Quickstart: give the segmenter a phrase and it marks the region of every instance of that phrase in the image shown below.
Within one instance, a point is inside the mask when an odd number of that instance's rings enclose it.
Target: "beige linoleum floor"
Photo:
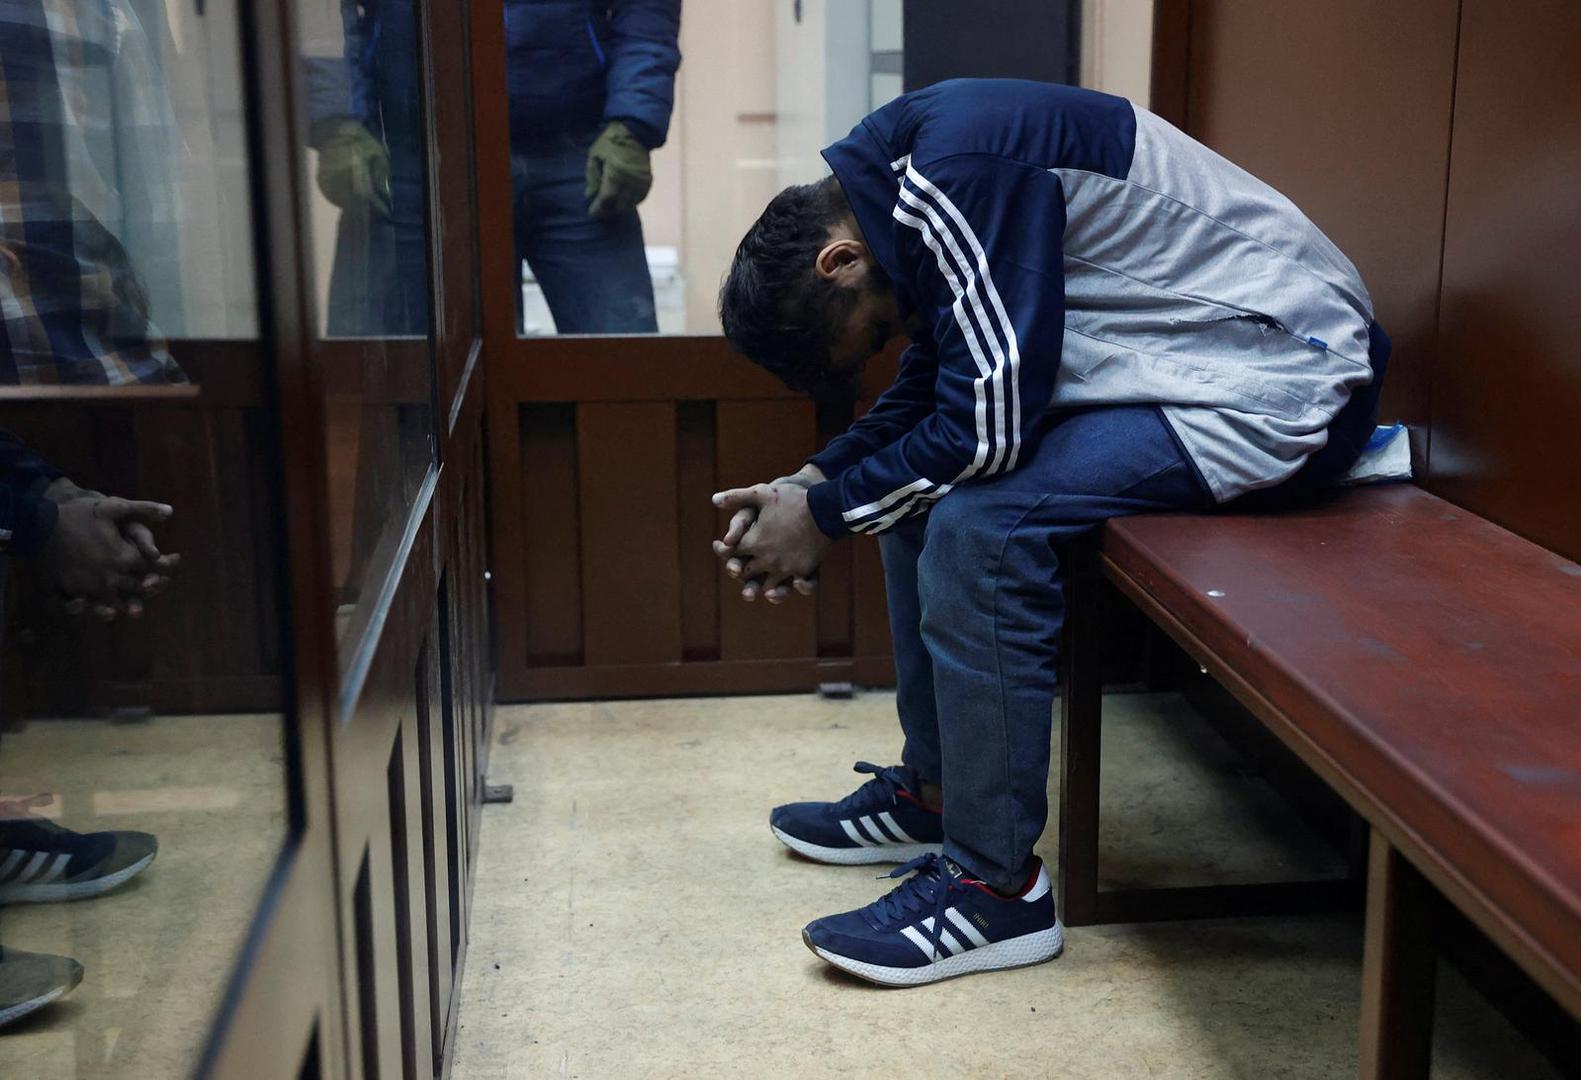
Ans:
[[[148,868],[121,887],[99,897],[67,903],[22,904],[0,908],[0,943],[26,951],[65,954],[84,964],[84,980],[69,996],[0,1032],[0,1080],[177,1080],[190,1075],[269,873],[286,837],[280,717],[264,715],[162,717],[122,724],[83,720],[38,721],[0,738],[0,800],[38,793],[53,793],[54,802],[35,811],[75,830],[134,829],[155,833],[161,848]]]
[[[454,1071],[456,1080],[556,1077],[822,1077],[1328,1078],[1354,1075],[1361,942],[1359,920],[1338,916],[1097,927],[1071,930],[1064,956],[1047,965],[906,990],[881,990],[834,973],[803,947],[798,930],[814,917],[868,903],[884,889],[872,867],[823,867],[790,856],[768,833],[767,811],[780,801],[841,796],[860,778],[847,771],[857,758],[886,763],[899,756],[892,695],[872,693],[844,703],[789,697],[507,707],[498,712],[490,779],[515,784],[515,803],[485,808]],[[1109,698],[1104,752],[1105,872],[1112,881],[1139,884],[1295,879],[1335,868],[1263,783],[1249,779],[1228,750],[1177,698],[1159,695]],[[1434,1077],[1536,1078],[1556,1075],[1456,974],[1441,975]],[[1053,822],[1041,853],[1052,856]]]

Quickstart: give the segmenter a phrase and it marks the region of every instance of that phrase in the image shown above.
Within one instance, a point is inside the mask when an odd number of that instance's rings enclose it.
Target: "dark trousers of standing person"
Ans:
[[[985,881],[1005,891],[1017,887],[1047,820],[1047,789],[1059,644],[1064,613],[1062,553],[1067,544],[1112,517],[1151,512],[1211,510],[1215,501],[1157,406],[1112,406],[1058,412],[1046,421],[1015,471],[982,483],[960,485],[924,516],[908,518],[881,537],[897,678],[897,706],[905,740],[903,760],[921,779],[943,787],[944,853]],[[1227,504],[1230,510],[1282,506],[1342,476],[1356,460],[1373,429],[1390,343],[1375,325],[1372,336],[1373,382],[1356,392],[1330,425],[1328,443],[1280,486]]]
[[[517,266],[525,258],[542,290],[559,334],[648,333],[657,332],[654,295],[646,258],[641,220],[635,209],[602,220],[589,217],[586,190],[587,155],[597,130],[549,135],[513,146],[512,169]]]

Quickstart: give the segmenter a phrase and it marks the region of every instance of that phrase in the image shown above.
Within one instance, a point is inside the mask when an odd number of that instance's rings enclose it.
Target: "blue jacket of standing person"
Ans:
[[[513,141],[519,145],[542,141],[560,134],[590,131],[613,119],[622,121],[650,150],[665,143],[674,99],[674,78],[680,62],[678,43],[681,0],[505,0],[508,87]]]

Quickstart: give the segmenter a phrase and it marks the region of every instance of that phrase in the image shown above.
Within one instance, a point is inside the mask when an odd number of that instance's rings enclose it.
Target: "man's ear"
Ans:
[[[815,260],[815,272],[821,277],[842,284],[854,285],[860,280],[868,254],[865,246],[861,241],[850,238],[833,239],[820,250]]]

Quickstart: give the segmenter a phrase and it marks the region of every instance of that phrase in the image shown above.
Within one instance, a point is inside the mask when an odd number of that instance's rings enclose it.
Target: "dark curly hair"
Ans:
[[[790,186],[774,197],[740,243],[718,297],[722,330],[731,346],[793,388],[819,398],[845,395],[850,376],[834,372],[829,358],[834,330],[857,300],[856,291],[836,285],[815,273],[815,257],[828,242],[829,230],[851,212],[837,180],[832,175],[817,183]]]

